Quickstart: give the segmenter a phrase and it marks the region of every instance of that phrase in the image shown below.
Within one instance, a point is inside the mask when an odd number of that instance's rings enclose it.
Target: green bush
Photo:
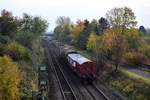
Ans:
[[[119,80],[112,80],[111,85],[120,90],[121,92],[123,88],[123,86]]]
[[[0,43],[5,44],[9,42],[10,40],[9,36],[6,36],[0,35]]]
[[[30,53],[28,49],[18,43],[14,41],[6,45],[5,50],[4,50],[6,54],[10,56],[15,60],[23,60],[21,59],[25,60],[29,60],[30,58]]]
[[[34,34],[31,32],[25,31],[27,32],[20,31],[20,33],[19,31],[15,37],[15,40],[24,46],[30,49],[32,48],[32,43],[34,39]]]
[[[123,89],[123,90],[125,93],[131,95],[129,94],[133,93],[134,89],[134,85],[133,84],[130,84],[126,85]]]

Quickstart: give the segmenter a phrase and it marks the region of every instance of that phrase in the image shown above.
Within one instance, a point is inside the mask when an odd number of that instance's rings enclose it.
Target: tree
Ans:
[[[32,30],[32,32],[38,34],[38,36],[46,32],[46,30],[48,26],[48,22],[44,19],[40,18],[42,17],[36,16],[34,18],[33,16]]]
[[[18,60],[30,60],[30,54],[29,50],[25,47],[14,41],[10,43],[5,46],[4,53],[10,56],[13,60],[17,61]]]
[[[17,42],[26,47],[30,49],[32,48],[32,44],[34,38],[35,40],[34,36],[34,33],[33,33],[29,31],[19,31],[16,36],[15,39]],[[37,37],[37,36],[36,35],[36,37]]]
[[[61,16],[58,18],[57,18],[56,22],[57,26],[62,26],[66,24],[70,24],[71,22],[70,18],[69,17]]]
[[[56,25],[56,28],[54,30],[54,34],[55,38],[61,41],[66,43],[70,43],[71,39],[71,31],[72,25],[69,17],[61,16],[56,20],[57,27]]]
[[[15,37],[15,39],[23,45],[29,48],[30,49],[32,49],[33,45],[33,42],[37,40],[41,34],[43,34],[46,30],[48,26],[48,25],[47,21],[43,19],[40,17],[36,16],[34,17],[29,15],[25,13],[24,12],[23,17],[24,18],[20,19],[20,25],[19,29],[20,28]]]
[[[109,11],[106,13],[106,17],[109,22],[111,27],[114,28],[124,28],[122,29],[127,28],[134,28],[135,27],[137,23],[136,18],[133,11],[131,11],[133,10],[127,7],[122,7],[124,8],[114,8]]]
[[[98,34],[98,24],[97,20],[93,19],[91,23],[90,24],[90,32],[94,32],[94,33]]]
[[[13,62],[12,61],[10,57],[6,56],[2,57],[0,57],[0,99],[3,100],[19,100],[20,98],[19,87],[18,89],[21,79],[21,73],[18,67],[18,65]]]
[[[85,28],[88,28],[89,24],[89,21],[86,19],[85,18],[84,23]]]
[[[146,34],[147,33],[145,27],[144,26],[140,26],[139,28],[139,32],[144,33],[142,34]]]
[[[95,51],[96,49],[96,47],[97,37],[95,33],[91,33],[89,37],[88,36],[87,48],[88,50]]]
[[[55,35],[58,40],[59,38],[59,42],[60,41],[70,44],[71,40],[71,25],[67,24],[63,25],[62,27],[58,27],[60,26],[57,27],[61,29],[59,33],[55,33],[57,34],[57,36]]]
[[[107,21],[108,20],[102,17],[99,19],[99,26],[98,24],[99,28],[98,27],[99,31],[99,34],[104,33],[104,31],[107,31],[105,30],[109,28],[109,22]]]
[[[83,31],[85,27],[83,22],[79,20],[78,20],[76,25],[74,25],[71,31],[71,35],[73,44],[76,44],[77,42],[77,38],[79,38],[79,36]]]
[[[103,36],[102,43],[103,47],[105,50],[106,51],[111,52],[112,56],[112,60],[114,61],[115,67],[115,71],[117,71],[118,67],[122,60],[122,57],[124,53],[128,47],[128,43],[124,36],[122,34],[112,31],[111,32],[110,30],[106,32]]]
[[[123,34],[122,32],[122,34],[126,39],[128,42],[130,52],[131,51],[138,51],[141,46],[142,48],[145,44],[145,42],[141,37],[138,30],[136,29],[125,29]],[[118,31],[117,29],[116,31]]]
[[[83,50],[86,50],[86,47],[89,35],[90,35],[90,25],[88,20],[87,19],[83,21],[84,28],[82,32],[78,35],[78,37],[76,41],[78,41],[76,43],[77,47]]]
[[[0,20],[0,34],[3,35],[8,36],[12,38],[15,34],[17,31],[17,29],[19,22],[17,18],[18,17],[14,17],[11,12],[8,11],[4,9],[4,10],[1,11]]]
[[[61,35],[62,29],[62,27],[60,26],[56,26],[54,30],[54,35],[55,39],[60,40],[61,38],[60,33]]]
[[[34,34],[34,38],[35,37],[37,36],[37,37],[41,35],[41,34],[45,32],[48,26],[48,25],[47,21],[38,16],[36,16],[34,17],[29,15],[25,13],[24,12],[23,17],[20,22],[21,24],[20,28],[22,28],[19,30],[23,31],[27,31],[30,32]]]

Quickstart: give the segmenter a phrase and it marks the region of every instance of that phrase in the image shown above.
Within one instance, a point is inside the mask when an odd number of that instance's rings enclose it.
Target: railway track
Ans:
[[[110,100],[105,94],[105,93],[98,88],[96,84],[92,83],[91,85],[95,91],[97,91],[98,94],[105,100]],[[95,100],[100,100],[96,98],[95,98]]]
[[[70,70],[72,73],[69,72],[69,70],[67,75],[70,75],[71,78],[69,79],[71,80],[72,77],[74,79],[72,81],[76,84],[74,85],[80,84],[85,88],[83,89],[82,87],[82,90],[84,90],[84,92],[82,91],[78,91],[81,93],[79,94],[85,97],[83,97],[84,99],[82,100],[87,100],[86,96],[87,98],[88,96],[88,100],[111,100],[95,85],[97,84],[91,83],[93,84],[85,85],[83,84],[73,76],[72,75],[73,72]],[[75,86],[80,90],[81,87]],[[70,69],[67,69],[65,66],[65,71],[68,70]],[[62,62],[63,65],[68,67],[70,66],[64,65]]]
[[[50,50],[49,51],[47,47],[46,52],[47,53],[49,58],[48,59],[49,63],[50,62],[53,69],[55,73],[57,80],[58,81],[62,96],[64,100],[77,100],[77,97],[76,97],[72,88],[64,75],[61,69],[60,70],[60,65],[58,64],[56,59],[53,54],[52,54]]]
[[[57,55],[58,57],[58,51],[59,53],[58,49],[54,49],[56,50],[50,51],[51,54],[50,54],[52,57],[52,62],[54,62],[54,66],[58,68],[54,70],[56,71],[55,72],[57,73],[57,76],[59,80],[59,82],[63,96],[64,99],[67,100],[77,100],[77,98],[73,90],[73,89],[67,80],[67,76],[66,78],[65,75],[63,71],[65,69],[60,68],[65,66],[65,64],[58,62]],[[81,99],[82,100],[110,100],[99,88],[98,89],[96,85],[92,83],[93,84],[87,85],[82,84],[82,85],[84,88],[85,89],[81,88],[85,91],[79,91],[81,90],[80,87],[76,86],[74,86],[78,88],[78,91],[76,91],[76,93],[78,92],[79,94],[78,93],[78,97],[79,95],[83,97],[82,98],[82,99],[80,98],[79,100]],[[74,82],[78,84],[74,84],[75,85],[79,84],[78,83],[79,81],[78,79],[78,82]],[[65,85],[64,84],[69,84],[67,86]],[[49,45],[48,44],[48,47],[51,48],[53,47],[49,47]],[[63,85],[61,84],[62,83],[63,83]],[[61,63],[61,67],[60,65]],[[61,80],[62,79],[64,80]]]

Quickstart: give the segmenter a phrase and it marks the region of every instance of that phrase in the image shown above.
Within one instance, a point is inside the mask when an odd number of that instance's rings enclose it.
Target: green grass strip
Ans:
[[[148,78],[146,78],[135,73],[129,71],[125,69],[121,69],[121,72],[125,75],[131,78],[145,83],[149,85],[150,85],[150,79]]]

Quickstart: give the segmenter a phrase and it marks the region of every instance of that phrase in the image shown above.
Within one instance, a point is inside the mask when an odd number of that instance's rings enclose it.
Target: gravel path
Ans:
[[[150,73],[145,71],[140,70],[140,69],[131,68],[127,69],[131,72],[135,73],[146,78],[149,78],[150,80]]]

